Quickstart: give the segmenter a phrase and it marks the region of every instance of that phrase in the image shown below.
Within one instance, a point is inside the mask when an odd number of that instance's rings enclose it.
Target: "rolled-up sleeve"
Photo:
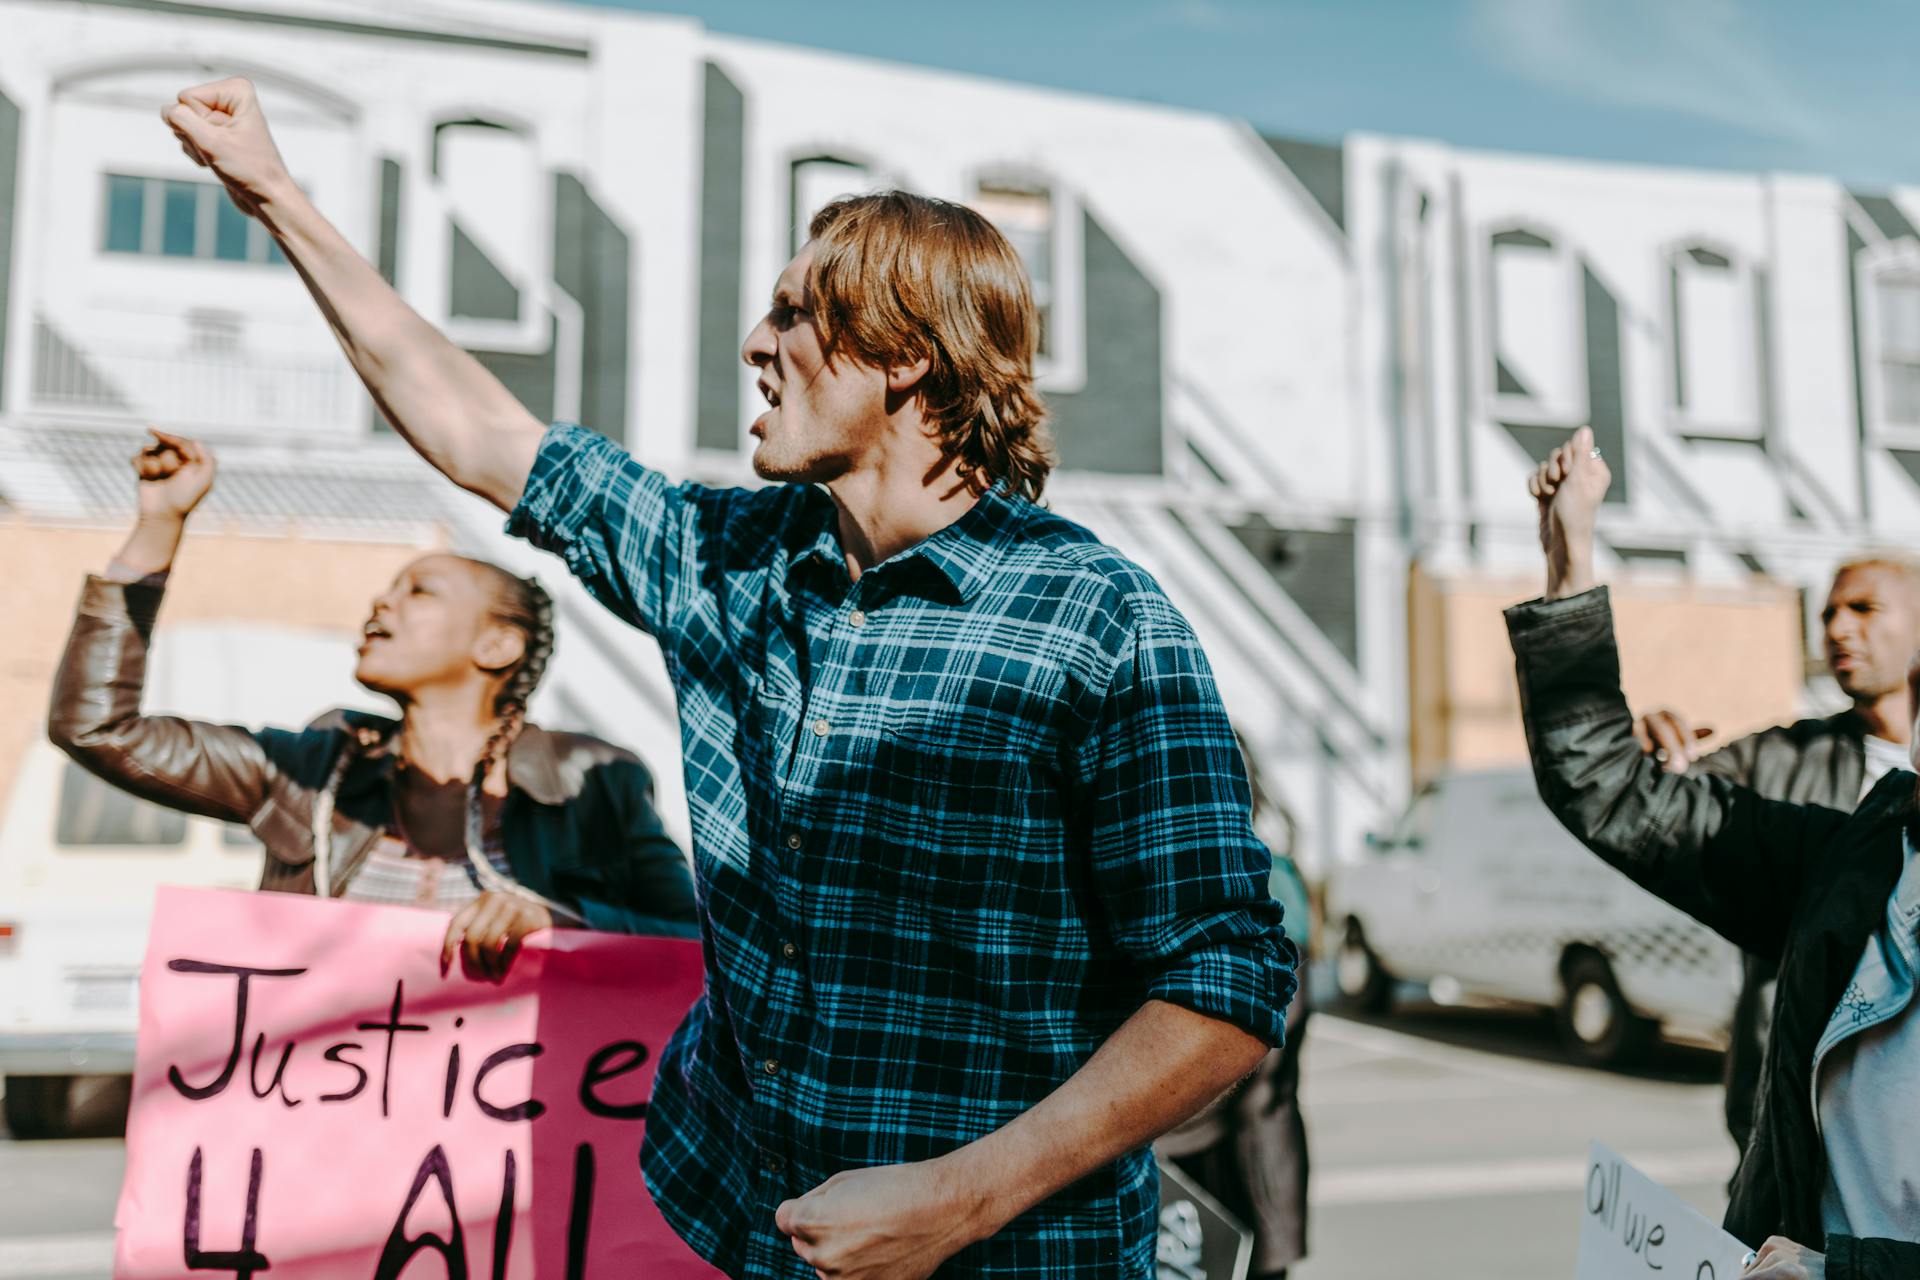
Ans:
[[[1283,1043],[1286,1007],[1295,991],[1297,954],[1282,928],[1282,909],[1268,893],[1272,857],[1252,832],[1250,793],[1234,735],[1205,655],[1184,620],[1164,604],[1137,619],[1119,656],[1095,731],[1082,755],[1091,806],[1092,872],[1107,921],[1120,947],[1145,978],[1144,998],[1163,1000],[1234,1024],[1270,1045]]]
[[[506,533],[558,554],[594,597],[621,618],[658,637],[671,630],[691,551],[694,486],[674,486],[605,437],[573,424],[556,424],[546,433],[519,504],[509,514]]]

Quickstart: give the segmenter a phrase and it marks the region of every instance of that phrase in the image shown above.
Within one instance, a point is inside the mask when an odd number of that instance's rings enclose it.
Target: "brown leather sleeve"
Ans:
[[[121,584],[90,575],[83,590],[72,631],[56,676],[47,725],[52,742],[90,772],[140,797],[194,814],[245,823],[264,805],[273,766],[259,741],[245,728],[140,713],[149,643],[163,591],[153,585]]]

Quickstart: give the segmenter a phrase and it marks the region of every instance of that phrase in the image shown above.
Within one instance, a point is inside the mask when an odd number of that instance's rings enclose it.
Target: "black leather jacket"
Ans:
[[[1770,1044],[1761,1077],[1752,1138],[1731,1190],[1725,1229],[1754,1246],[1771,1234],[1820,1248],[1825,1156],[1813,1115],[1813,1049],[1884,912],[1904,864],[1902,826],[1914,814],[1915,775],[1902,771],[1887,775],[1855,813],[1771,800],[1714,775],[1665,773],[1638,745],[1620,685],[1609,598],[1604,588],[1568,599],[1519,605],[1507,613],[1533,767],[1542,798],[1574,836],[1633,880],[1779,969]],[[1889,1280],[1920,1275],[1920,1244],[1837,1236],[1825,1238],[1828,1280]]]
[[[245,728],[141,713],[149,641],[163,593],[156,585],[125,585],[89,577],[57,676],[48,714],[51,741],[90,771],[136,795],[172,808],[249,826],[267,849],[262,885],[265,890],[313,893],[313,805],[350,735],[362,727],[384,732],[393,722],[360,712],[330,711],[302,730]],[[652,777],[637,756],[587,735],[548,732],[529,724],[509,746],[502,834],[511,869],[519,883],[576,910],[591,929],[691,937],[697,933],[694,893],[685,857],[663,829],[652,804]],[[394,755],[377,749],[354,761],[341,781],[333,818],[333,890],[339,894],[389,823]]]
[[[1860,798],[1865,766],[1866,721],[1851,708],[1831,717],[1806,719],[1751,734],[1701,758],[1693,767],[1773,799],[1851,811]],[[1742,985],[1734,1010],[1725,1067],[1725,1113],[1730,1133],[1743,1155],[1749,1141],[1760,1074],[1763,1068],[1766,1042],[1766,1012],[1772,1001],[1773,966],[1749,953],[1743,953]]]

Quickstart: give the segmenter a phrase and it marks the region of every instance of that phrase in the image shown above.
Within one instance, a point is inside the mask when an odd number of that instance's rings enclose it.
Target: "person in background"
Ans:
[[[1251,1076],[1214,1105],[1156,1141],[1155,1152],[1177,1166],[1254,1233],[1249,1280],[1285,1280],[1289,1266],[1307,1257],[1308,1187],[1309,1160],[1306,1129],[1299,1101],[1300,1058],[1309,1011],[1308,983],[1302,981],[1286,1010],[1287,1042],[1264,1057]],[[1253,798],[1255,831],[1274,856],[1269,890],[1283,908],[1283,921],[1304,962],[1311,953],[1312,929],[1310,893],[1294,858],[1298,830],[1290,811],[1269,792],[1243,736],[1237,734]]]
[[[1902,554],[1880,553],[1849,561],[1836,572],[1822,613],[1826,667],[1852,705],[1835,715],[1768,728],[1696,758],[1695,746],[1712,731],[1692,727],[1679,712],[1665,708],[1640,718],[1635,735],[1670,772],[1696,771],[1725,778],[1771,799],[1851,811],[1889,771],[1908,767],[1908,745],[1915,712],[1907,681],[1908,661],[1920,648],[1920,561]],[[1748,1145],[1775,975],[1764,959],[1744,952],[1742,985],[1735,1007],[1726,1064],[1725,1116],[1730,1133],[1743,1155]]]
[[[526,720],[527,702],[547,665],[553,646],[552,603],[538,584],[481,561],[440,553],[414,560],[373,603],[359,643],[356,680],[399,704],[400,718],[332,711],[302,730],[255,730],[141,713],[149,641],[188,516],[214,486],[215,458],[199,442],[155,432],[153,443],[135,455],[140,513],[134,529],[103,575],[88,577],[51,699],[48,728],[53,742],[89,771],[138,796],[165,806],[250,827],[266,848],[262,889],[448,911],[442,967],[460,955],[468,972],[496,980],[505,974],[526,935],[554,925],[692,937],[696,918],[689,869],[652,807],[652,776],[632,754],[593,737],[544,731]]]
[[[1905,769],[1889,773],[1852,812],[1773,800],[1715,775],[1668,772],[1640,747],[1621,689],[1609,597],[1592,571],[1595,524],[1611,475],[1584,427],[1531,476],[1548,570],[1546,595],[1507,611],[1530,753],[1542,799],[1572,834],[1634,881],[1777,968],[1771,1034],[1757,1092],[1750,1139],[1730,1189],[1725,1228],[1758,1250],[1747,1280],[1907,1280],[1920,1273],[1920,1013],[1915,996],[1920,960],[1920,856],[1915,853],[1916,777]]]

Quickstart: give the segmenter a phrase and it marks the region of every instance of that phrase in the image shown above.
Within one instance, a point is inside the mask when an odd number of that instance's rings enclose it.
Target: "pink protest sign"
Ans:
[[[272,1276],[278,1279],[435,1275],[457,1280],[634,1276],[716,1277],[664,1224],[645,1187],[637,1161],[658,1053],[701,989],[701,957],[697,943],[558,930],[531,938],[502,985],[438,969],[445,914],[280,895],[166,888],[158,895],[141,987],[141,1017],[126,1174],[117,1214],[116,1277]]]

